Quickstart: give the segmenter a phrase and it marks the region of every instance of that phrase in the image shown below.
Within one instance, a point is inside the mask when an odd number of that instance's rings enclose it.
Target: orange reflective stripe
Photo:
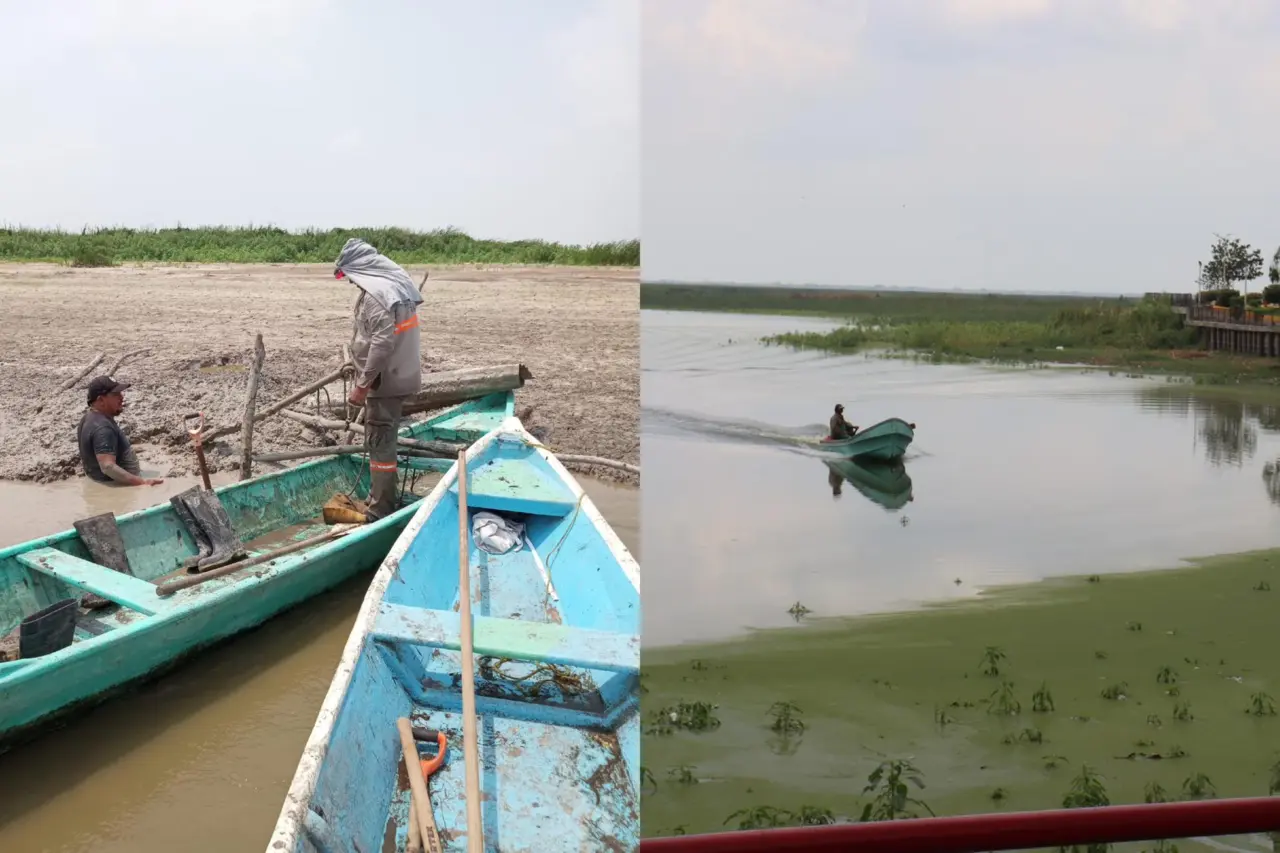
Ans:
[[[394,327],[394,334],[400,334],[419,325],[419,319],[417,313]]]
[[[380,471],[395,471],[398,465],[394,462],[387,463],[385,462],[377,462],[370,460],[370,466],[371,470]]]

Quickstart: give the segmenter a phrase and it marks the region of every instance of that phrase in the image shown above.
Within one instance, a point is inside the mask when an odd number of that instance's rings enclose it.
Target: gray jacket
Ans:
[[[354,333],[351,348],[356,368],[356,383],[362,387],[370,387],[369,397],[413,396],[421,390],[420,336],[416,303],[406,301],[394,302],[388,311],[362,289],[354,310]]]

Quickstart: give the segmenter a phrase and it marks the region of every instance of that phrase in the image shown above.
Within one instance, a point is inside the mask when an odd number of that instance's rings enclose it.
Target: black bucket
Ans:
[[[19,638],[20,658],[24,659],[39,657],[53,653],[69,646],[73,642],[78,610],[78,600],[74,598],[67,598],[47,607],[32,615],[27,617],[21,622]]]

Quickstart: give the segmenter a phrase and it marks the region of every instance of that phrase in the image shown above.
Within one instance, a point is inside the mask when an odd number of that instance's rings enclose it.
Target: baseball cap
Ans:
[[[130,383],[120,383],[107,376],[99,376],[92,379],[88,385],[87,402],[91,404],[100,397],[108,394],[122,391],[130,387]]]

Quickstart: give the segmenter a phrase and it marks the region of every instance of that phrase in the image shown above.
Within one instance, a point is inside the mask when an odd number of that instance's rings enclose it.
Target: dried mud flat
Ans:
[[[107,357],[89,376],[106,371],[121,354],[148,348],[116,370],[115,378],[132,384],[119,421],[138,451],[144,472],[195,474],[196,464],[181,421],[185,414],[202,410],[208,428],[241,421],[254,332],[263,333],[266,355],[258,392],[259,409],[338,368],[341,346],[350,340],[355,287],[332,278],[331,265],[147,265],[79,270],[50,264],[0,265],[0,478],[49,482],[81,475],[74,430],[85,407],[86,376],[68,391],[57,390],[102,351]],[[523,362],[535,377],[516,393],[516,409],[535,408],[525,425],[556,451],[600,456],[639,464],[639,283],[635,269],[560,267],[407,266],[415,281],[431,270],[420,309],[424,372]],[[274,416],[256,424],[255,452],[321,446],[318,435],[293,422]],[[207,449],[212,470],[238,469],[239,433]],[[597,467],[588,473],[634,483],[631,475]],[[312,397],[292,406],[304,412],[312,407]],[[342,391],[338,382],[328,392],[336,402]]]

